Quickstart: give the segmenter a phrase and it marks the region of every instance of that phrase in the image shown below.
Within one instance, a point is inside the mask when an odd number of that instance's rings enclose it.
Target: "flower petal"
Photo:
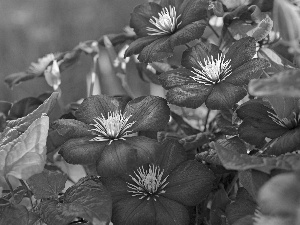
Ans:
[[[95,163],[108,143],[109,142],[101,142],[89,141],[92,139],[89,137],[85,137],[83,138],[77,138],[71,139],[63,144],[60,148],[59,152],[65,160],[67,162],[71,164],[90,164]]]
[[[170,110],[165,99],[155,96],[142,96],[144,97],[139,97],[132,100],[127,104],[124,112],[128,115],[132,115],[128,122],[129,123],[135,121],[134,125],[131,128],[133,132],[144,131],[156,131],[163,130],[166,126],[169,120],[170,116]]]
[[[134,54],[139,54],[143,49],[144,48],[159,38],[161,37],[155,36],[147,36],[145,37],[139,38],[131,43],[125,52],[124,57],[128,57]]]
[[[139,225],[143,224],[152,225],[156,225],[156,219],[155,210],[153,204],[153,200],[148,201],[144,199],[141,200],[137,197],[133,197],[131,196],[129,197],[113,203],[112,221],[114,225]]]
[[[213,90],[207,98],[205,102],[206,106],[210,109],[225,109],[232,108],[232,106],[244,97],[246,96],[247,92],[245,88],[243,87],[235,86],[231,84],[224,81],[215,85]]]
[[[132,193],[128,192],[129,189],[127,185],[125,180],[120,177],[101,177],[100,179],[103,184],[109,191],[111,195],[113,202],[113,203],[117,202],[122,199],[130,197],[132,197]]]
[[[212,85],[206,86],[208,85],[196,84],[187,84],[189,85],[185,85],[178,87],[173,88],[168,91],[166,96],[168,101],[169,102],[178,106],[180,106],[192,108],[196,108],[201,106],[205,101],[213,89]]]
[[[181,14],[180,20],[182,21],[182,22],[179,27],[184,27],[187,25],[199,20],[205,20],[207,19],[208,5],[209,5],[208,0],[185,0],[181,5],[179,10],[179,14]]]
[[[155,40],[144,48],[143,49],[138,57],[138,59],[142,62],[149,63],[155,61],[160,61],[164,59],[173,55],[172,50],[173,52],[173,49],[170,42],[169,35],[166,35]]]
[[[168,225],[188,225],[189,223],[189,215],[187,210],[186,207],[179,203],[170,199],[160,196],[154,203],[155,210],[156,216],[156,221],[155,225],[159,224]]]
[[[169,89],[178,86],[186,85],[191,83],[198,84],[198,83],[191,78],[191,76],[195,76],[190,70],[182,68],[178,68],[180,69],[170,70],[159,75],[158,78],[163,87],[168,90]]]
[[[130,23],[130,27],[132,27],[137,35],[137,36],[141,37],[144,36],[148,36],[149,31],[146,30],[147,27],[151,27],[155,28],[149,21],[152,17],[153,16],[158,17],[158,13],[162,12],[162,7],[159,5],[155,3],[149,2],[151,3],[147,3],[139,5],[135,7],[132,14],[131,15]]]
[[[203,20],[199,21],[197,21],[187,25],[170,36],[170,38],[171,46],[174,48],[176,46],[185,44],[191,41],[199,38],[202,36],[207,25],[207,22]]]
[[[177,14],[179,11],[180,10],[178,10],[180,6],[184,0],[161,0],[160,2],[160,6],[161,4],[162,8],[167,7],[168,9],[170,5],[173,6],[175,6]]]
[[[160,149],[161,149],[156,156],[155,162],[160,168],[164,170],[164,174],[166,175],[170,173],[173,169],[181,163],[188,159],[184,148],[183,147],[177,140],[165,139],[161,144]]]
[[[107,118],[108,112],[114,112],[119,110],[123,111],[125,104],[122,100],[121,98],[116,98],[103,95],[95,95],[90,97],[89,97],[84,100],[75,113],[76,118],[81,121],[87,124],[91,124],[95,122],[94,121],[93,118],[98,117],[102,114]]]
[[[194,206],[198,204],[205,199],[210,192],[212,188],[214,179],[215,179],[213,172],[209,170],[206,166],[199,162],[193,160],[189,160],[182,163],[173,170],[169,176],[167,180],[169,182],[165,188],[166,192],[161,195],[165,197],[176,201],[188,206]]]
[[[195,68],[201,69],[199,62],[201,62],[204,66],[205,64],[204,59],[210,58],[213,57],[214,59],[217,58],[218,54],[222,53],[222,52],[216,45],[207,43],[200,42],[195,45],[195,46],[184,51],[182,58],[181,64],[186,68],[192,70],[193,70],[193,66]]]
[[[268,67],[270,63],[266,60],[262,59],[252,59],[244,64],[233,71],[232,71],[231,75],[227,77],[224,81],[228,83],[230,83],[237,86],[240,85],[247,85],[251,79],[256,79],[260,77],[263,73],[263,69]]]
[[[125,140],[118,140],[114,141],[109,145],[105,149],[102,153],[97,162],[97,171],[99,176],[107,177],[112,176],[118,176],[133,171],[137,167],[143,164],[149,163],[153,161],[154,154],[156,153],[157,146],[157,142],[152,139],[144,137],[130,137]]]
[[[230,63],[232,71],[234,71],[234,70],[253,58],[256,52],[256,43],[254,38],[250,37],[245,37],[247,38],[243,38],[235,42],[229,49],[225,56],[227,61],[229,58],[231,61]]]

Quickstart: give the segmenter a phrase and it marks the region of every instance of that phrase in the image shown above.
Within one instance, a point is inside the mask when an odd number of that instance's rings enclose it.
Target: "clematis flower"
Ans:
[[[154,225],[162,224],[167,225],[185,225],[189,224],[189,215],[186,206],[195,206],[205,199],[210,192],[213,185],[214,175],[206,166],[199,162],[192,160],[187,161],[184,149],[179,143],[167,140],[161,144],[153,161],[145,165],[137,165],[137,168],[122,176],[102,178],[101,180],[108,190],[110,190],[113,202],[113,206],[112,221],[114,225],[137,225],[141,224]]]
[[[72,164],[97,165],[97,170],[99,175],[104,176],[114,175],[125,171],[138,159],[142,161],[151,158],[152,152],[158,141],[142,136],[133,136],[134,133],[141,131],[156,131],[163,130],[169,121],[169,108],[165,99],[154,96],[140,97],[130,101],[128,103],[122,99],[100,95],[97,96],[92,96],[84,100],[75,113],[76,120],[70,119],[62,119],[57,121],[51,126],[53,130],[57,132],[59,138],[63,138],[63,141],[58,141],[57,137],[53,136],[53,132],[50,132],[50,138],[54,139],[62,144],[59,148],[59,152],[67,162]]]
[[[125,53],[125,57],[135,54],[139,54],[138,59],[142,62],[149,62],[162,60],[164,58],[171,56],[174,48],[176,46],[184,44],[201,37],[205,29],[207,24],[206,20],[207,18],[208,0],[181,0],[177,1],[165,0],[161,0],[160,4],[152,2],[136,6],[131,15],[130,25],[134,30],[138,37],[138,39],[131,43],[129,47]]]
[[[168,71],[160,75],[159,79],[165,89],[169,90],[167,94],[167,100],[171,103],[180,106],[192,108],[196,108],[200,106],[205,102],[206,106],[210,109],[221,109],[230,108],[241,99],[246,96],[247,92],[246,88],[250,80],[261,76],[264,68],[268,67],[268,61],[263,59],[252,59],[255,54],[255,42],[254,38],[248,37],[239,40],[233,44],[225,54],[216,46],[212,44],[199,43],[195,46],[186,50],[183,54],[181,63],[184,68],[177,69]]]
[[[270,141],[264,147],[264,153],[271,155],[278,155],[299,150],[300,142],[299,135],[300,137],[300,113],[299,100],[290,98],[289,101],[291,108],[290,108],[288,103],[282,104],[282,111],[285,115],[282,116],[277,114],[269,103],[258,99],[249,101],[240,106],[236,111],[237,114],[243,121],[239,128],[239,136],[246,141],[251,144],[259,146],[264,146],[266,138]]]

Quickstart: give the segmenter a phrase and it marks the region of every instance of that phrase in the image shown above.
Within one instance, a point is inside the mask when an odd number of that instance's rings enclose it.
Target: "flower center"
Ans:
[[[211,58],[204,59],[204,66],[201,61],[198,61],[198,63],[201,68],[202,69],[198,69],[192,66],[193,70],[191,72],[197,76],[191,76],[192,79],[199,83],[206,85],[210,85],[218,83],[223,80],[231,74],[231,67],[230,62],[231,60],[229,59],[225,61],[225,57],[226,56],[221,53],[220,55],[219,53],[217,59],[214,59],[212,55]]]
[[[300,114],[298,113],[293,112],[293,119],[284,118],[280,119],[276,114],[269,111],[268,110],[269,117],[277,124],[283,127],[288,129],[292,129],[296,127],[300,124]]]
[[[95,123],[90,125],[94,126],[95,128],[90,130],[97,132],[97,137],[94,138],[89,141],[110,141],[109,143],[110,145],[113,140],[121,139],[125,140],[124,137],[128,137],[132,131],[128,130],[137,121],[134,121],[130,123],[128,123],[129,118],[130,119],[131,115],[127,116],[122,114],[120,110],[115,112],[108,112],[108,115],[107,120],[102,113],[101,117],[97,117],[93,119]]]
[[[181,15],[180,15],[176,17],[176,11],[175,7],[171,6],[169,6],[169,11],[167,7],[164,7],[160,13],[158,13],[159,17],[159,18],[152,16],[154,18],[152,18],[148,21],[156,27],[157,28],[146,27],[146,30],[149,31],[148,35],[162,35],[169,34],[173,33],[176,28],[182,23],[180,21],[178,24],[178,20]]]
[[[131,177],[135,184],[127,183],[128,188],[129,188],[128,192],[132,193],[132,196],[138,196],[140,199],[147,198],[148,201],[152,196],[155,201],[156,201],[156,197],[159,197],[159,194],[165,193],[167,191],[163,190],[167,185],[168,184],[167,180],[168,176],[167,176],[163,179],[162,180],[164,170],[161,171],[159,166],[155,166],[154,164],[150,165],[148,170],[144,170],[143,166],[138,168],[137,171],[134,171],[135,177],[128,175]]]

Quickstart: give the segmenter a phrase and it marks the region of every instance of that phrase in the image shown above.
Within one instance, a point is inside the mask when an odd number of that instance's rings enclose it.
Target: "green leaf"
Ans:
[[[285,70],[285,71],[275,74],[272,77],[264,79],[251,80],[248,87],[249,88],[249,92],[251,95],[258,96],[272,96],[272,95],[288,97],[295,97],[300,98],[300,70]]]
[[[252,156],[245,154],[241,154],[231,149],[226,148],[219,144],[215,142],[214,146],[221,161],[224,167],[229,170],[237,170],[241,171],[245,170],[252,169],[258,170],[269,174],[272,169],[280,169],[289,171],[294,170],[300,169],[300,155],[294,154],[289,154],[281,155],[277,157],[266,157]]]
[[[240,219],[248,215],[253,215],[255,211],[256,207],[256,203],[255,202],[247,191],[247,190],[243,188],[239,188],[236,197],[234,201],[227,206],[226,210],[226,214],[229,224],[233,224],[234,223]]]
[[[40,215],[43,221],[49,225],[66,225],[71,222],[77,217],[81,217],[96,225],[97,224],[108,224],[111,218],[112,206],[111,198],[109,193],[99,180],[100,179],[92,177],[90,178],[83,178],[80,180],[73,186],[68,189],[64,195],[62,202],[55,200],[48,200],[44,201],[39,204],[39,209]],[[98,220],[98,223],[94,222]]]
[[[254,200],[255,198],[256,200],[258,191],[260,188],[270,177],[268,174],[255,170],[248,170],[244,171],[240,171],[239,174],[239,180],[240,182],[243,186],[249,193],[253,198]]]
[[[224,189],[223,187],[216,192],[212,201],[212,203],[210,213],[210,221],[211,225],[224,225],[226,224],[221,222],[223,222],[223,219],[221,218],[225,218],[225,210],[227,206],[230,202],[230,198],[229,200],[228,195]]]
[[[29,214],[25,206],[21,205],[9,205],[3,208],[2,210],[0,207],[0,224],[3,225],[27,225],[28,223],[29,218]]]
[[[27,97],[29,98],[24,98],[17,102],[13,104],[9,112],[8,119],[9,120],[17,119],[25,116],[34,111],[38,106],[44,103],[37,98],[31,97]]]
[[[196,154],[195,159],[196,157],[196,160],[200,161],[204,161],[208,163],[213,163],[211,164],[220,165],[221,167],[222,163],[219,158],[216,151],[212,149],[210,149],[210,150]]]
[[[4,145],[0,145],[0,176],[13,176],[19,179],[27,179],[34,174],[42,172],[46,161],[46,141],[48,133],[49,123],[49,118],[46,116],[42,116],[42,117],[34,121],[28,128],[24,133],[14,140]]]
[[[42,173],[36,174],[30,177],[27,181],[28,184],[34,195],[36,199],[49,198],[57,198],[58,194],[61,193],[65,186],[65,184],[67,180],[67,175],[65,175],[61,173],[56,171],[52,171],[44,170]]]
[[[205,144],[209,143],[214,137],[214,135],[212,133],[208,132],[202,132],[197,134],[188,136],[183,138],[179,140],[179,144],[180,142],[184,147],[187,150],[189,150],[203,146]]]

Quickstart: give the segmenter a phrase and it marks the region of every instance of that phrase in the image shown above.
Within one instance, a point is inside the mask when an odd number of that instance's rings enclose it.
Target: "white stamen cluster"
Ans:
[[[135,177],[134,177],[130,175],[130,176],[135,183],[136,184],[127,183],[128,188],[129,188],[128,192],[132,193],[132,196],[138,196],[140,199],[147,198],[148,201],[152,196],[155,201],[156,201],[156,197],[159,197],[159,194],[164,193],[167,191],[163,190],[167,185],[168,184],[167,180],[168,176],[167,176],[163,179],[162,180],[164,170],[161,171],[159,166],[155,166],[154,164],[150,165],[148,170],[144,170],[143,166],[138,168],[137,171],[134,171]]]
[[[291,119],[285,118],[279,118],[276,114],[269,111],[268,110],[269,117],[277,124],[285,128],[292,129],[299,125],[300,123],[300,114],[293,112],[294,118],[290,120]]]
[[[229,59],[225,61],[225,55],[221,54],[218,54],[218,56],[216,60],[212,55],[211,58],[204,59],[204,66],[201,61],[198,61],[198,63],[201,68],[202,69],[199,69],[192,67],[194,71],[190,71],[197,76],[191,76],[192,79],[199,83],[206,85],[210,85],[218,83],[223,80],[231,74],[231,66],[230,64],[231,60]]]
[[[150,32],[149,35],[161,35],[170,34],[174,32],[177,27],[182,23],[180,21],[178,24],[178,20],[181,15],[177,16],[176,15],[176,11],[175,7],[171,6],[169,6],[169,9],[166,7],[165,6],[159,14],[158,12],[159,18],[152,16],[154,18],[152,18],[148,21],[156,27],[156,28],[147,27],[146,30]]]
[[[93,119],[95,123],[90,125],[94,126],[95,128],[90,130],[97,132],[97,136],[94,138],[89,141],[110,141],[109,143],[110,145],[113,140],[121,139],[126,140],[123,138],[129,136],[132,131],[128,130],[137,121],[134,121],[130,123],[128,123],[129,118],[130,120],[131,115],[127,116],[122,114],[120,110],[115,112],[108,112],[108,116],[106,119],[102,113],[101,117],[97,117]]]

